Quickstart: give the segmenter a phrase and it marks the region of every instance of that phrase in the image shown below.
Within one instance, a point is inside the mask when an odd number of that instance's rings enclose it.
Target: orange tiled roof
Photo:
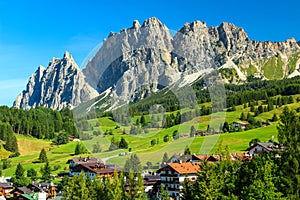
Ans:
[[[174,170],[180,174],[182,174],[197,173],[200,169],[200,164],[202,163],[198,162],[186,162],[182,163],[169,163],[169,166],[174,169]]]

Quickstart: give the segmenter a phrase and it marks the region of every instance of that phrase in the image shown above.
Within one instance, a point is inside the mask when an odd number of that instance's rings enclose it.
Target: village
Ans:
[[[219,162],[223,158],[219,155],[204,155],[190,154],[184,155],[180,154],[178,155],[174,154],[167,162],[161,164],[158,170],[143,170],[142,177],[143,177],[144,193],[149,197],[158,197],[158,194],[161,187],[164,187],[171,199],[176,200],[180,200],[184,181],[187,180],[194,182],[197,178],[197,174],[200,170],[201,165],[205,162],[212,164]],[[35,200],[58,199],[62,199],[62,188],[59,187],[52,182],[33,182],[26,187],[16,187],[10,182],[9,178],[2,177],[0,180],[0,200]],[[91,157],[83,157],[79,156],[68,160],[67,163],[69,166],[69,172],[61,173],[60,176],[67,176],[71,178],[84,172],[86,178],[93,180],[96,178],[109,178],[113,179],[116,174],[125,171],[120,167],[113,164],[107,164],[99,158]],[[244,154],[240,154],[234,153],[230,154],[230,161],[241,160],[250,160],[254,157],[271,153],[277,157],[281,157],[276,153],[285,151],[285,146],[271,140],[268,142],[258,142],[251,145]],[[125,188],[128,186],[125,183]]]

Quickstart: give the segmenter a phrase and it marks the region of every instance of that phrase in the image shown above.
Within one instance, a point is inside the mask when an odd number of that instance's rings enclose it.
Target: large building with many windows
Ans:
[[[172,199],[179,200],[180,198],[180,192],[183,188],[183,183],[185,179],[189,179],[191,181],[195,181],[197,172],[199,171],[201,162],[184,162],[182,163],[170,163],[158,170],[159,175],[160,173],[162,187],[167,188],[170,196]]]

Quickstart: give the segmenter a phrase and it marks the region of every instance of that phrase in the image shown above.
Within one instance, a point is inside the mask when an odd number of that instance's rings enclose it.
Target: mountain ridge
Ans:
[[[66,107],[73,107],[78,105],[99,95],[89,84],[85,82],[85,78],[77,64],[75,62],[72,56],[66,51],[63,58],[52,58],[52,60],[49,64],[47,68],[40,66],[36,72],[31,76],[29,80],[26,88],[17,98],[14,103],[14,107],[25,109],[28,109],[39,106],[43,106],[59,110]]]
[[[59,107],[59,97],[55,102],[51,102],[46,105],[56,109],[71,105],[75,106],[100,94],[112,87],[112,94],[117,102],[128,102],[133,99],[142,99],[155,92],[185,79],[182,84],[189,84],[198,78],[213,70],[220,69],[230,69],[234,75],[228,75],[228,70],[221,70],[220,74],[225,82],[240,84],[247,81],[250,76],[263,79],[279,79],[293,77],[299,75],[300,57],[300,44],[293,37],[282,42],[260,42],[249,38],[245,30],[231,23],[224,22],[217,26],[207,26],[205,22],[197,21],[186,23],[172,36],[169,29],[159,19],[152,17],[144,21],[141,25],[137,20],[133,21],[132,26],[117,33],[111,32],[93,58],[91,58],[83,70],[75,69],[76,73],[83,73],[79,76],[82,83],[86,83],[85,89],[79,89],[74,96],[80,96],[79,91],[87,91],[88,95],[82,100],[73,100],[70,94],[64,97],[63,105]],[[25,108],[20,104],[34,106],[46,104],[44,100],[39,100],[31,91],[40,89],[30,83],[25,93],[20,94],[14,105],[20,108]],[[41,80],[35,80],[37,86]],[[37,74],[32,79],[36,79]]]

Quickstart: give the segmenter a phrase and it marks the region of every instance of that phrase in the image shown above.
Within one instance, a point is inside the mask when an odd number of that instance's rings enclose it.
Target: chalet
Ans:
[[[46,193],[47,199],[50,198],[55,198],[57,193],[56,191],[56,187],[52,182],[48,183],[49,182],[33,183],[35,182],[31,183],[28,187],[30,190],[35,192],[42,193]]]
[[[247,149],[248,151],[248,155],[252,156],[259,155],[266,153],[282,151],[285,151],[285,147],[282,145],[276,142],[257,142],[257,143],[253,145]]]
[[[143,180],[144,180],[145,192],[148,193],[154,190],[154,186],[159,182],[160,182],[160,176],[155,174],[156,175],[147,174],[149,175],[144,175]]]
[[[0,183],[0,196],[8,196],[10,193],[11,192],[13,191],[13,187],[12,183]]]
[[[234,126],[237,131],[240,126],[242,129],[246,129],[247,128],[245,127],[251,123],[245,121],[243,122],[234,122],[233,121],[232,126]]]
[[[195,136],[204,136],[208,134],[208,131],[206,130],[197,130],[195,134]]]
[[[167,188],[169,193],[170,197],[176,200],[180,200],[180,193],[183,188],[183,183],[185,179],[189,179],[191,181],[195,181],[196,179],[196,175],[200,168],[200,162],[186,162],[182,163],[170,163],[157,171],[160,175],[161,179],[161,186]]]
[[[219,160],[219,156],[213,155],[203,154],[199,154],[201,155],[192,155],[192,161],[197,162],[202,162],[206,161],[211,162],[217,162]]]
[[[105,165],[103,161],[97,158],[92,158],[86,157],[88,158],[83,158],[79,157],[81,158],[74,158],[67,161],[67,164],[69,164],[69,176],[72,176],[80,174],[82,170],[88,178],[89,177],[92,179],[96,177],[97,176],[101,177],[108,176],[112,177],[114,174],[114,172],[120,172],[121,170],[120,166],[114,165]]]

